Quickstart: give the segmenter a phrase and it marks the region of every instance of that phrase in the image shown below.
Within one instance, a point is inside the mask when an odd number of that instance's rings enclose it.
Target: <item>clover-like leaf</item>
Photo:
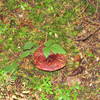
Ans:
[[[18,67],[18,64],[15,62],[13,62],[13,63],[7,66],[2,69],[3,73],[8,73],[16,71]]]
[[[43,52],[45,57],[47,58],[50,54],[50,48],[46,47],[44,49],[43,47]]]
[[[47,47],[49,47],[56,42],[53,41],[55,40],[48,40],[44,45]]]
[[[24,58],[30,55],[31,53],[31,51],[29,50],[24,52],[23,52],[20,57],[23,58]]]
[[[35,45],[31,42],[27,42],[24,46],[23,49],[26,50],[30,49]]]
[[[56,54],[58,53],[59,54],[66,54],[66,51],[58,44],[53,44],[51,47],[51,51]]]

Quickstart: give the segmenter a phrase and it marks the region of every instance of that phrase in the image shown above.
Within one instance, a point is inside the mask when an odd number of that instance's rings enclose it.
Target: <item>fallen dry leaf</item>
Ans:
[[[81,60],[81,56],[80,55],[76,55],[74,58],[75,63],[76,62],[80,62]]]
[[[67,77],[67,85],[69,86],[73,86],[77,84],[77,83],[80,84],[81,82],[81,80],[79,78],[75,77]]]

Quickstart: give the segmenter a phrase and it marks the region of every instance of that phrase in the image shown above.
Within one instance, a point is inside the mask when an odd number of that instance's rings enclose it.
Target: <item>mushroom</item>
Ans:
[[[57,54],[51,53],[47,58],[45,57],[43,52],[43,48],[45,48],[45,46],[44,45],[40,46],[34,53],[34,56],[33,57],[34,63],[38,69],[39,69],[47,71],[54,71],[60,69],[64,67],[66,63],[66,55],[62,54]]]

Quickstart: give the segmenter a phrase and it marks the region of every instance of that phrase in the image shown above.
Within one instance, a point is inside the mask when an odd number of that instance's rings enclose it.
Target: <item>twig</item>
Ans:
[[[100,30],[100,27],[97,29],[92,33],[86,37],[81,39],[77,39],[76,41],[84,41],[88,39],[93,35]]]
[[[98,13],[99,9],[99,1],[97,1],[96,6],[96,13]]]
[[[100,23],[98,22],[93,21],[90,19],[89,19],[85,21],[89,22],[94,25],[100,26]]]
[[[48,33],[46,33],[45,38],[45,42],[47,42],[48,38]]]

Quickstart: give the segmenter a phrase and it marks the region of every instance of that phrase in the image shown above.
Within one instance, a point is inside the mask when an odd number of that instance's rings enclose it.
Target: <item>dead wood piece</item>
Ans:
[[[83,66],[79,66],[79,67],[72,71],[71,75],[68,76],[75,76],[82,73],[85,69]]]
[[[96,33],[100,30],[100,27],[98,28],[92,33],[86,37],[85,38],[77,39],[75,40],[78,41],[85,41],[90,38],[90,37]]]

